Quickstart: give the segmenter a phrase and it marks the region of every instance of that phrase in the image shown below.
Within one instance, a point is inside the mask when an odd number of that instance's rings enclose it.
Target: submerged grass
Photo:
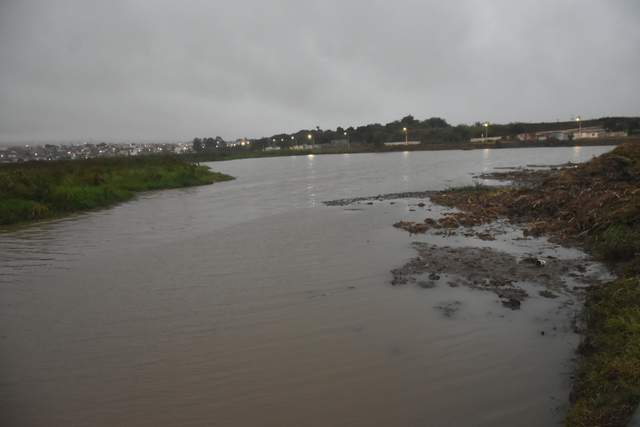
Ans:
[[[515,222],[527,224],[528,234],[547,234],[560,241],[580,244],[598,258],[606,262],[618,273],[619,279],[590,289],[587,294],[584,311],[586,328],[572,394],[572,407],[566,419],[566,425],[574,427],[625,427],[640,402],[640,144],[620,145],[610,153],[603,155],[575,168],[540,174],[540,182],[527,188],[508,188],[482,192],[472,187],[443,192],[432,197],[433,202],[458,208],[476,222],[490,222],[499,217],[506,217]]]
[[[215,182],[234,179],[227,175],[210,171],[207,167],[198,165],[170,156],[147,156],[143,157],[80,160],[72,161],[40,162],[6,165],[0,166],[0,226],[49,218],[80,211],[104,207],[131,199],[136,192],[211,184]]]

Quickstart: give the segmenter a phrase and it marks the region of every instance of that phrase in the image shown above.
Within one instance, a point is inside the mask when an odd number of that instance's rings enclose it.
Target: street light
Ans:
[[[486,140],[488,137],[488,130],[489,122],[484,122],[486,123],[483,123],[484,128],[485,126],[485,134],[484,139]]]
[[[402,129],[405,134],[405,145],[408,145],[408,131],[407,127],[403,127],[403,129]]]
[[[581,131],[581,117],[579,116],[577,116],[576,119],[575,119],[578,124],[578,128],[579,128],[578,132],[580,135]]]

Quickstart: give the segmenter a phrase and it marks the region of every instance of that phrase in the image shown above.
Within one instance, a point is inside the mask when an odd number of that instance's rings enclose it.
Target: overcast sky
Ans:
[[[569,119],[578,114],[586,118],[607,115],[640,115],[640,0],[599,0],[351,1],[257,0],[249,1],[141,0],[0,0],[0,142],[63,140],[189,140],[195,136],[254,137],[318,126],[325,128],[392,121],[410,113],[420,119],[437,115],[455,124],[486,120],[497,122]]]

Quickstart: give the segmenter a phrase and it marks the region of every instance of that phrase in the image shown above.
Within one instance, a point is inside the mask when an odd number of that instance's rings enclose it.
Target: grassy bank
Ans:
[[[232,177],[211,171],[206,167],[196,165],[174,157],[147,157],[99,159],[52,162],[33,162],[0,166],[0,225],[7,225],[55,217],[74,212],[104,207],[131,199],[136,192],[210,184],[231,179]]]
[[[612,151],[578,167],[551,172],[541,172],[538,182],[529,180],[524,188],[497,189],[473,187],[443,192],[433,197],[434,202],[462,209],[456,220],[463,224],[475,224],[492,221],[499,217],[504,217],[527,226],[527,233],[534,235],[547,234],[557,241],[579,245],[610,266],[618,274],[619,279],[601,286],[592,287],[586,294],[584,313],[585,328],[583,341],[579,348],[580,357],[572,394],[572,408],[566,420],[568,426],[625,427],[640,401],[640,144],[625,144]]]

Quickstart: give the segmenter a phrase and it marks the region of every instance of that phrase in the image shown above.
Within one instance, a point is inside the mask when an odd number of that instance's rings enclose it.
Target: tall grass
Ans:
[[[131,199],[136,192],[201,185],[232,179],[226,175],[210,171],[207,167],[201,166],[170,156],[146,156],[133,158],[120,158],[49,162],[33,162],[20,164],[4,165],[0,167],[0,224],[4,225],[41,219],[73,212],[103,207]]]

